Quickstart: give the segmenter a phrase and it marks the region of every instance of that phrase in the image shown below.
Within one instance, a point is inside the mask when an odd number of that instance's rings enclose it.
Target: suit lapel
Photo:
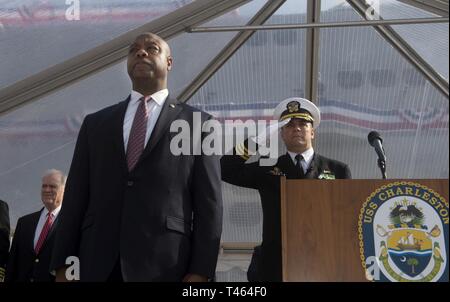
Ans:
[[[31,237],[27,238],[28,245],[35,254],[35,250],[34,245],[34,240],[38,223],[39,223],[40,216],[44,208],[43,208],[39,211],[34,213],[30,221],[30,225],[28,226],[30,229],[28,233],[30,236]],[[38,239],[40,234],[38,234]]]
[[[128,104],[131,96],[128,96],[125,100],[119,103],[116,109],[113,113],[112,120],[113,129],[112,130],[113,132],[111,136],[113,140],[114,147],[115,147],[119,155],[119,161],[123,171],[126,175],[128,173],[128,169],[126,159],[124,143],[123,132],[123,127],[124,119]]]
[[[50,237],[54,234],[54,231],[58,222],[59,218],[59,213],[58,215],[54,221],[48,234],[44,243],[45,244]]]
[[[44,208],[40,211],[35,213],[35,214],[32,218],[30,226],[32,231],[28,232],[31,234],[31,241],[30,239],[31,244],[31,248],[35,254],[34,239],[38,223],[41,215]],[[43,251],[47,243],[53,235],[55,231],[57,223],[58,223],[59,215],[58,215],[54,221],[44,241],[40,250],[41,251]],[[40,235],[41,234],[38,234],[38,240]],[[45,225],[45,221],[44,223],[43,227]],[[42,232],[42,230],[39,231]]]
[[[172,99],[168,97],[165,102],[162,109],[154,129],[153,130],[148,142],[139,161],[141,161],[151,153],[152,149],[156,146],[158,142],[167,131],[172,121],[174,121],[179,114],[183,110],[179,103],[176,99]]]
[[[314,179],[318,178],[321,166],[321,156],[316,153],[314,153],[313,158],[307,172],[305,176],[306,179]]]
[[[40,252],[44,250],[45,246],[47,245],[54,233],[55,228],[58,221],[59,215],[58,215],[54,221],[44,241],[40,250]]]
[[[321,163],[321,156],[314,152],[313,158],[307,172],[304,177],[300,177],[300,174],[297,167],[294,164],[288,153],[280,157],[278,164],[281,169],[286,175],[287,179],[301,179],[299,178],[308,179],[316,179],[319,175],[322,164]]]
[[[286,154],[280,157],[278,165],[279,163],[280,168],[284,173],[288,179],[291,179],[298,178],[298,175],[297,168],[294,164],[290,156],[286,152]]]

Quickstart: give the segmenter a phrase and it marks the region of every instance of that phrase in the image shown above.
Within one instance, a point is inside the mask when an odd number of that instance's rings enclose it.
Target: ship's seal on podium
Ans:
[[[394,182],[379,188],[368,197],[361,208],[358,225],[361,257],[363,267],[369,280],[377,281],[410,282],[424,282],[449,281],[448,244],[449,232],[449,206],[447,201],[436,192],[420,184],[409,182]]]

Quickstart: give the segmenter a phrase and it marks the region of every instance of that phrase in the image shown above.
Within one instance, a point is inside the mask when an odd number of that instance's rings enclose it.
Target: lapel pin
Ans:
[[[175,108],[175,104],[170,104],[171,109],[172,108]]]

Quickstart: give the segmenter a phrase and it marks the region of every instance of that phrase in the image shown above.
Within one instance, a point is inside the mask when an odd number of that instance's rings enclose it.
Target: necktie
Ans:
[[[145,139],[147,128],[147,124],[149,113],[146,99],[143,97],[139,99],[139,103],[140,102],[135,115],[130,132],[127,148],[127,160],[128,170],[132,171],[139,159],[144,149],[145,143]]]
[[[48,212],[46,221],[43,227],[38,240],[36,244],[35,249],[36,254],[39,254],[40,250],[41,249],[50,230],[52,226],[53,222],[53,214],[49,213]]]
[[[297,170],[300,176],[300,178],[303,178],[305,176],[303,168],[301,164],[301,161],[304,159],[302,155],[301,154],[297,154],[295,158],[296,158],[297,162],[296,163]]]

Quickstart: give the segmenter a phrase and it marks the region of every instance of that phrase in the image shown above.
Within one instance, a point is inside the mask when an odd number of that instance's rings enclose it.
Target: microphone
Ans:
[[[368,135],[368,140],[370,145],[374,147],[376,152],[378,156],[378,165],[381,170],[383,179],[386,179],[386,157],[382,144],[382,139],[379,133],[375,131],[371,131]]]
[[[370,145],[374,147],[377,154],[380,160],[386,161],[386,157],[382,144],[383,141],[379,133],[375,131],[371,131],[368,135],[368,140]]]

